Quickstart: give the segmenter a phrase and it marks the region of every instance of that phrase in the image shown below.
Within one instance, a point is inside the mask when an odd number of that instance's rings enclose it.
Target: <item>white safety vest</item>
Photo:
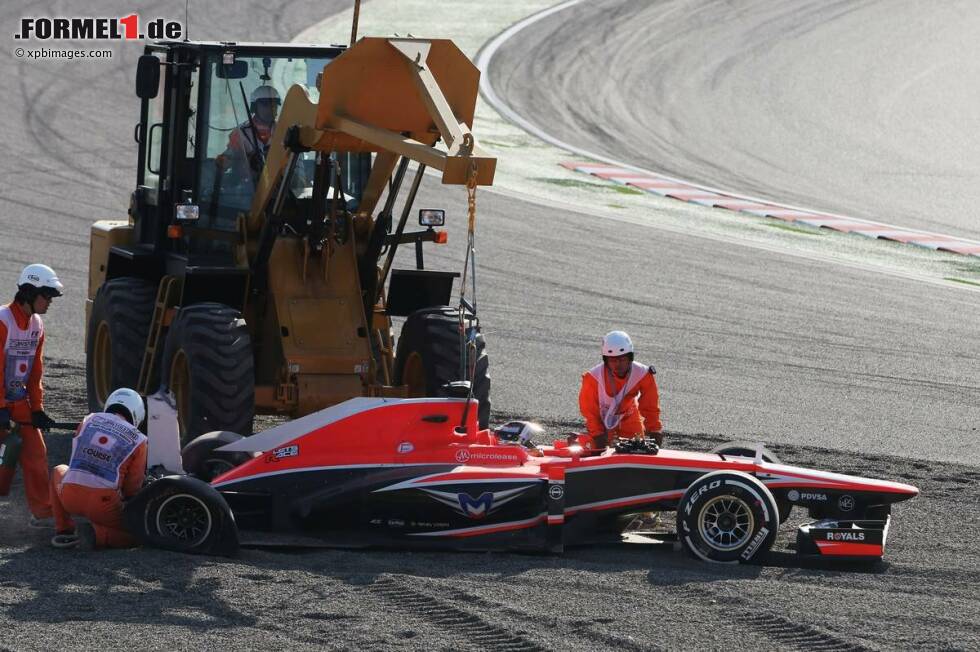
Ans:
[[[630,415],[635,409],[635,403],[628,406],[626,410],[620,415],[619,410],[624,397],[642,381],[646,374],[651,373],[651,367],[639,363],[633,362],[627,379],[619,393],[614,396],[608,396],[605,379],[606,375],[605,364],[601,363],[588,371],[596,380],[598,384],[599,408],[606,430],[612,430],[616,428],[624,417]]]
[[[0,308],[0,320],[7,328],[7,337],[4,346],[5,363],[3,371],[3,385],[4,397],[7,402],[21,401],[28,398],[27,383],[32,371],[35,358],[40,340],[43,334],[43,323],[39,314],[31,314],[26,330],[20,328],[10,307],[5,305]]]
[[[64,484],[74,484],[103,489],[118,489],[120,485],[120,469],[146,438],[139,430],[117,415],[108,413],[94,413],[85,418],[81,426],[80,433],[73,439],[72,452],[69,468],[63,480]]]

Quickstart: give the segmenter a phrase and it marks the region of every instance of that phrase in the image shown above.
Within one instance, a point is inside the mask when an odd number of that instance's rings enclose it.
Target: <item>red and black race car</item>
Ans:
[[[149,545],[191,552],[232,554],[240,544],[358,546],[562,551],[564,547],[586,544],[622,531],[633,513],[677,511],[677,538],[692,555],[711,562],[749,562],[770,550],[780,525],[794,506],[806,509],[815,520],[798,528],[797,551],[800,555],[877,559],[883,555],[892,504],[918,495],[914,486],[784,465],[761,446],[727,445],[708,453],[660,449],[651,441],[620,440],[617,445],[595,450],[579,445],[574,437],[541,447],[526,440],[532,426],[517,421],[497,430],[478,429],[476,403],[452,398],[357,398],[245,438],[229,433],[209,433],[189,443],[178,458],[168,461],[163,437],[169,437],[176,452],[176,435],[165,419],[150,417],[151,456],[175,474],[160,473],[125,508],[129,526]]]

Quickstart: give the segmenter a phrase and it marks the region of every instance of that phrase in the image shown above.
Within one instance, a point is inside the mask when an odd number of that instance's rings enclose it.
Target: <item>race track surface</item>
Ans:
[[[553,434],[578,428],[576,398],[580,373],[595,363],[599,335],[618,326],[632,333],[642,360],[657,366],[671,445],[701,449],[730,438],[767,440],[787,462],[910,482],[924,494],[897,509],[886,564],[870,569],[830,569],[801,566],[788,549],[802,515],[794,515],[770,563],[746,567],[708,567],[672,550],[619,545],[550,556],[320,551],[246,551],[236,560],[189,557],[149,550],[78,554],[51,550],[44,535],[27,529],[20,483],[0,507],[0,649],[48,649],[72,640],[79,649],[134,648],[545,649],[807,648],[812,649],[967,648],[980,646],[976,508],[980,475],[976,368],[980,295],[971,291],[601,218],[586,212],[481,190],[478,197],[479,305],[491,355],[495,423],[514,416],[543,418]],[[14,279],[23,265],[40,259],[55,266],[70,290],[48,315],[47,410],[64,419],[84,414],[84,348],[82,340],[89,225],[98,218],[122,218],[135,178],[136,151],[131,136],[138,105],[132,89],[138,46],[120,45],[112,62],[25,62],[0,52],[4,76],[14,90],[0,109],[8,142],[0,191],[0,278]],[[346,4],[302,1],[240,7],[214,3],[190,13],[193,39],[283,40]],[[426,181],[424,204],[448,209],[450,242],[427,258],[432,268],[460,269],[466,196]],[[183,20],[183,6],[102,2],[86,7],[86,15],[160,15]],[[1,9],[5,26],[23,15],[73,15],[68,2]],[[67,436],[49,437],[51,464],[67,459]]]
[[[667,0],[656,2],[600,0],[579,3],[518,33],[499,51],[490,70],[495,90],[518,113],[560,140],[640,167],[736,193],[908,227],[978,239],[980,224],[975,218],[980,199],[980,113],[980,89],[975,81],[980,73],[980,47],[975,36],[980,25],[980,4],[966,0],[930,4],[911,0],[808,0],[717,2],[713,0]]]

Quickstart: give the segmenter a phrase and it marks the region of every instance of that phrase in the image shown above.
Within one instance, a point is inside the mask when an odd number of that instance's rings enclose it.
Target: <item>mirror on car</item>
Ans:
[[[441,209],[419,209],[419,225],[429,227],[444,226],[445,222],[445,211]]]
[[[216,69],[216,77],[223,79],[242,79],[247,77],[249,70],[247,61],[243,60],[237,60],[232,63],[228,64],[222,62],[217,64]]]
[[[136,87],[136,94],[141,99],[152,99],[156,97],[159,89],[160,73],[160,60],[154,55],[146,54],[139,57],[137,66]]]

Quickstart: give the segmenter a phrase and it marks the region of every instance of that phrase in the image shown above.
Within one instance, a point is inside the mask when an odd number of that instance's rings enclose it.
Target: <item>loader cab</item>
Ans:
[[[172,268],[189,262],[185,259],[205,257],[209,266],[228,264],[239,216],[249,210],[281,102],[294,84],[305,84],[314,98],[318,95],[317,76],[330,61],[343,52],[343,47],[189,42],[161,42],[148,46],[138,64],[136,89],[141,101],[140,120],[133,133],[139,146],[138,174],[131,204],[137,246],[136,256],[152,257],[163,263],[161,273],[184,275]],[[356,206],[370,170],[370,156],[347,155],[345,180],[347,198]],[[291,182],[291,196],[301,203],[311,197],[316,153],[302,153]],[[168,264],[161,260],[161,254],[175,254],[179,259]],[[278,96],[278,104],[256,96]],[[274,105],[271,113],[265,110],[270,103]]]

